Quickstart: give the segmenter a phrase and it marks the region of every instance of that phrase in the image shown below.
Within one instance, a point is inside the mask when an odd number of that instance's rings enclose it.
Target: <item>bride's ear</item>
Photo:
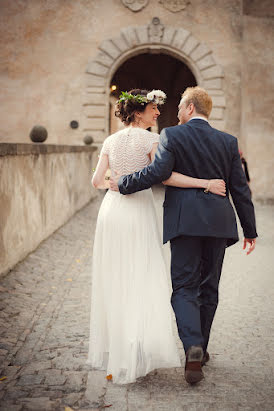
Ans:
[[[134,115],[135,121],[139,121],[138,122],[141,120],[141,116],[140,112],[135,112],[135,117]]]

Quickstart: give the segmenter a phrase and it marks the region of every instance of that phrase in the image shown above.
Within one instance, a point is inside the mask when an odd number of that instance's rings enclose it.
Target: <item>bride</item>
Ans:
[[[106,370],[108,375],[112,375],[114,383],[122,384],[131,383],[155,369],[181,366],[172,327],[173,315],[170,304],[170,291],[157,219],[152,190],[148,189],[128,196],[121,195],[117,192],[108,190],[99,210],[95,235],[93,256],[90,337],[88,362],[95,368]],[[143,168],[153,161],[160,135],[145,130],[155,125],[159,114],[158,105],[163,104],[166,96],[161,90],[148,91],[135,88],[128,93],[122,93],[116,105],[116,114],[127,127],[106,138],[92,182],[95,188],[108,188],[108,182],[105,178],[106,171],[110,167],[111,173],[130,174]],[[208,180],[196,179],[173,172],[165,184],[184,188],[195,187],[207,188]],[[224,194],[222,180],[210,180],[210,191],[220,195]]]

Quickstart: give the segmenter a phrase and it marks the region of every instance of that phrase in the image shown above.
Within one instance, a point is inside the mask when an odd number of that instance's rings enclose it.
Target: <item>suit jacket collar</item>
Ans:
[[[199,125],[207,126],[211,127],[208,121],[201,118],[194,118],[190,120],[186,123],[184,124],[188,125],[201,124]]]
[[[189,121],[198,120],[202,120],[208,122],[208,120],[207,119],[202,117],[203,116],[194,116],[196,117],[192,117]]]

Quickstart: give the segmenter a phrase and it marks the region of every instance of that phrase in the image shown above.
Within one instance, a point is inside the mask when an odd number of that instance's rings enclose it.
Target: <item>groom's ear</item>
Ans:
[[[189,114],[192,115],[195,109],[195,107],[193,103],[190,103],[188,107],[189,111]]]

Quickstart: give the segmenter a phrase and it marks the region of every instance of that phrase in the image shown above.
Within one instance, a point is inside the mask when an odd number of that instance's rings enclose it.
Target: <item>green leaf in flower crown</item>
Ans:
[[[138,103],[144,105],[142,104],[147,103],[147,99],[146,97],[139,94],[135,95],[131,94],[127,92],[121,92],[118,102],[118,103],[123,101],[132,100],[136,101]]]

